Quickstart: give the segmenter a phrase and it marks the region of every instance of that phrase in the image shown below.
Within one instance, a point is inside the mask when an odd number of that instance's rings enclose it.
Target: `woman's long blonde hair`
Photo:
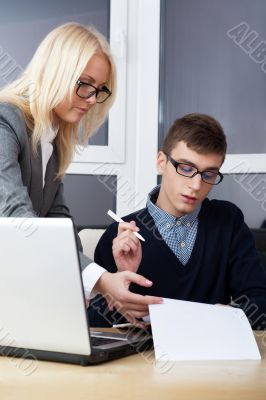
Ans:
[[[31,135],[33,152],[37,155],[37,148],[43,133],[52,128],[53,120],[53,109],[67,97],[71,99],[75,85],[85,67],[94,54],[104,54],[110,65],[110,76],[106,84],[113,94],[102,104],[96,103],[78,123],[68,123],[63,121],[59,122],[59,130],[55,139],[57,151],[59,158],[59,169],[56,177],[63,176],[74,155],[76,145],[80,143],[84,145],[88,143],[88,139],[100,126],[104,121],[115,98],[116,88],[116,71],[112,55],[111,56],[109,45],[105,38],[94,27],[88,27],[75,23],[67,23],[54,29],[46,36],[37,49],[32,59],[20,77],[0,91],[0,102],[5,102],[13,104],[20,108],[23,113]]]

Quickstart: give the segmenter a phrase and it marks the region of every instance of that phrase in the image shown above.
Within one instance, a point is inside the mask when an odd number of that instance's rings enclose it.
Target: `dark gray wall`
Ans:
[[[214,186],[208,198],[213,198],[225,200],[229,200],[238,205],[241,209],[245,216],[246,223],[252,228],[259,228],[266,218],[266,174],[239,174],[231,176],[226,176],[220,185]]]
[[[70,210],[76,224],[79,228],[90,227],[96,227],[100,228],[108,225],[113,222],[107,214],[106,214],[109,209],[116,211],[116,202],[117,180],[116,176],[108,176],[100,175],[96,176],[90,175],[81,175],[67,174],[64,179],[64,191],[66,202]]]

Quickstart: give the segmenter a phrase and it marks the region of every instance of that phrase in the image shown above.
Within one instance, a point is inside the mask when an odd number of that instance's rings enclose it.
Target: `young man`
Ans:
[[[189,114],[175,121],[169,131],[162,148],[157,157],[157,168],[162,177],[161,184],[151,191],[145,208],[122,218],[126,221],[120,224],[114,223],[110,225],[100,240],[95,252],[95,262],[108,268],[110,272],[129,270],[143,275],[155,283],[149,288],[143,288],[132,285],[131,290],[140,294],[146,294],[196,302],[228,304],[240,307],[244,310],[254,329],[266,329],[266,277],[257,253],[252,235],[244,221],[243,215],[239,208],[227,201],[209,200],[207,197],[212,187],[222,181],[223,176],[219,171],[224,160],[227,146],[223,129],[215,119],[207,115],[199,114]],[[90,309],[90,317],[93,325],[110,325],[119,319],[119,313],[108,314],[103,300],[97,299]],[[140,242],[133,232],[139,230],[146,242]],[[142,317],[144,313],[140,307],[138,317]]]

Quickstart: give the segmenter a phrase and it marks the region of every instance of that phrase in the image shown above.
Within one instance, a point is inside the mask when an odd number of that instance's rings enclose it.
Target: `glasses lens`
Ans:
[[[103,88],[102,90],[98,92],[97,99],[97,103],[103,103],[110,95],[110,93],[108,89]]]
[[[221,179],[220,175],[217,172],[213,171],[204,171],[202,174],[202,180],[207,183],[212,184],[214,185],[219,183]]]
[[[197,172],[196,168],[192,167],[191,165],[180,163],[177,167],[177,173],[178,173],[184,176],[190,177],[196,172]]]
[[[93,88],[88,84],[82,84],[78,87],[77,94],[82,98],[88,98],[94,95],[95,93],[95,89]]]

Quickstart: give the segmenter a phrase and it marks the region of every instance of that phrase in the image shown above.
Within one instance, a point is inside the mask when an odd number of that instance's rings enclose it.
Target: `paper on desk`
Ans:
[[[229,306],[213,305],[168,299],[164,299],[164,304],[150,305],[149,307],[156,361],[177,360],[230,360],[253,359],[261,359],[261,357],[250,325],[243,311]]]

